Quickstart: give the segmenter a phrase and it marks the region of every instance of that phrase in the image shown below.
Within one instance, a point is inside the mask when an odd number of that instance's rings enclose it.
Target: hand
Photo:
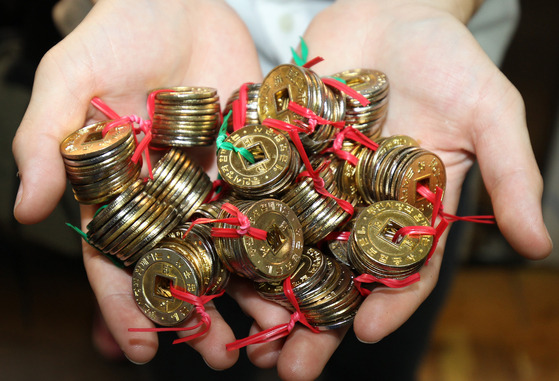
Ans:
[[[154,88],[183,85],[216,87],[224,102],[235,88],[248,81],[257,82],[262,80],[254,46],[244,25],[232,10],[221,1],[171,0],[106,0],[98,2],[83,22],[66,38],[46,54],[37,71],[31,101],[13,143],[13,150],[21,177],[21,186],[13,213],[21,223],[34,223],[43,219],[51,212],[62,195],[66,182],[65,172],[59,149],[60,142],[70,133],[87,124],[106,118],[90,106],[91,97],[98,96],[120,115],[145,114],[145,104],[148,92]],[[83,249],[84,261],[90,282],[110,330],[128,358],[135,362],[142,363],[149,361],[157,351],[157,335],[153,333],[130,333],[128,327],[142,328],[153,326],[136,306],[132,296],[130,275],[110,263],[105,257],[85,243]],[[229,327],[210,303],[208,309],[212,319],[212,327],[208,334],[192,343],[212,368],[221,369],[231,366],[237,360],[238,352],[226,352],[225,344],[235,339]],[[95,206],[82,206],[82,229],[91,220]],[[212,152],[208,158],[197,158],[202,161],[216,157]]]
[[[326,59],[312,68],[322,76],[353,68],[372,68],[386,73],[390,83],[389,109],[383,135],[406,134],[419,140],[421,146],[438,154],[446,165],[447,181],[444,203],[446,213],[455,213],[465,175],[477,156],[486,186],[491,196],[498,224],[506,238],[519,253],[531,259],[543,258],[551,252],[551,243],[542,219],[541,207],[542,179],[534,159],[527,132],[522,98],[513,86],[489,59],[464,25],[473,11],[473,6],[453,9],[450,2],[444,2],[448,9],[442,9],[437,1],[412,2],[401,0],[378,1],[340,0],[317,16],[310,25],[304,37],[309,49],[309,59],[319,55]],[[406,321],[435,287],[446,240],[446,233],[441,239],[431,261],[420,272],[422,281],[402,289],[377,288],[364,301],[355,319],[353,329],[360,340],[371,343],[379,341]],[[288,338],[284,347],[297,340],[300,345],[297,358],[290,352],[278,351],[278,347],[270,348],[270,353],[275,353],[278,369],[283,378],[313,379],[317,377],[344,334],[331,332],[330,340],[315,340],[316,335],[302,329]],[[249,349],[248,354],[255,363],[267,358],[265,346],[261,346],[257,351]],[[309,341],[303,342],[305,334]]]

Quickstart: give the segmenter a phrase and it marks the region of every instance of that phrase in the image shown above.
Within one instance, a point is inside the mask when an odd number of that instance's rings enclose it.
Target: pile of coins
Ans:
[[[139,177],[141,166],[141,161],[134,163],[131,159],[136,147],[136,143],[131,124],[127,122],[118,123],[108,130],[103,137],[103,131],[109,122],[106,121],[83,127],[68,136],[60,145],[60,150],[64,161],[67,177],[71,183],[75,198],[79,202],[83,204],[95,204],[105,202],[113,198],[120,193]]]
[[[438,156],[431,152],[419,147],[415,140],[407,136],[396,135],[386,138],[380,138],[375,141],[380,145],[375,152],[365,147],[358,148],[356,156],[360,159],[354,177],[355,185],[364,201],[371,203],[383,200],[399,200],[414,206],[422,211],[427,217],[431,217],[433,205],[425,198],[420,196],[417,190],[418,186],[424,185],[434,193],[437,187],[444,189],[446,182],[446,174],[444,165]]]
[[[156,244],[180,222],[181,216],[177,209],[149,194],[143,190],[143,180],[138,180],[128,188],[106,207],[100,210],[88,224],[87,238],[89,243],[103,253],[114,256],[126,266],[132,265],[145,253],[154,248]]]
[[[268,118],[280,120],[295,125],[309,122],[304,117],[289,109],[289,103],[294,102],[310,110],[327,121],[336,122],[344,120],[345,114],[345,96],[336,89],[325,85],[319,76],[310,69],[290,64],[284,64],[272,69],[264,79],[261,86],[258,99],[258,112],[261,122]],[[300,134],[301,140],[308,153],[318,153],[328,146],[336,131],[335,127],[331,124],[319,124],[311,134]]]
[[[311,178],[307,177],[291,187],[289,191],[282,197],[282,201],[291,207],[298,217],[303,228],[305,243],[307,245],[314,244],[321,240],[335,229],[348,217],[348,213],[341,207],[335,199],[320,193],[315,188],[314,182]],[[338,192],[333,174],[329,166],[324,166],[319,173],[320,178],[324,181],[324,189],[331,195],[344,199],[355,206],[355,198],[347,197]]]
[[[271,128],[260,125],[249,125],[234,132],[224,141],[232,144],[235,148],[248,150],[254,159],[254,164],[237,151],[225,149],[219,149],[217,162],[220,175],[230,186],[234,193],[242,198],[255,199],[266,197],[276,197],[287,189],[298,175],[301,164],[301,158],[286,136]]]
[[[356,69],[354,70],[349,70],[334,74],[332,77],[342,79],[348,86],[361,94],[369,101],[368,105],[364,106],[357,100],[350,97],[346,97],[345,117],[345,122],[371,139],[374,139],[380,136],[382,123],[385,119],[388,102],[389,84],[385,74],[376,70],[364,69]]]
[[[356,219],[349,240],[348,260],[359,273],[367,273],[383,278],[404,278],[418,271],[425,261],[433,244],[433,235],[407,235],[394,242],[394,234],[403,227],[416,226],[429,226],[429,222],[423,213],[416,208],[404,202],[390,200],[376,202],[363,210]]]
[[[184,151],[176,148],[172,148],[160,159],[154,169],[153,178],[147,181],[144,190],[159,200],[176,207],[182,216],[182,220],[186,221],[190,216],[202,203],[210,192],[212,187],[212,183],[208,176],[199,165],[190,159]]]
[[[171,285],[180,290],[184,290],[196,296],[217,294],[224,290],[229,280],[229,272],[224,268],[216,254],[211,235],[211,227],[203,225],[196,225],[192,226],[188,223],[177,227],[161,240],[157,247],[148,252],[139,259],[132,274],[132,287],[135,300],[141,311],[154,322],[160,325],[169,326],[180,324],[189,318],[194,308],[192,304],[172,296],[170,289]]]
[[[353,282],[354,272],[371,274],[378,277],[402,279],[418,271],[427,258],[434,241],[431,235],[409,234],[394,240],[396,232],[406,226],[429,226],[433,205],[416,191],[422,186],[434,193],[437,187],[444,189],[446,180],[444,166],[436,155],[418,146],[416,141],[406,136],[379,137],[387,109],[389,86],[385,74],[374,70],[358,69],[341,72],[333,75],[370,101],[366,107],[308,68],[285,64],[274,68],[260,84],[248,84],[231,94],[224,111],[242,112],[243,126],[232,132],[233,117],[228,120],[229,136],[220,141],[217,157],[219,174],[228,187],[216,201],[207,202],[213,185],[203,169],[189,158],[183,148],[214,144],[221,119],[219,98],[215,89],[200,87],[174,87],[153,92],[154,106],[151,147],[168,149],[154,167],[153,177],[145,181],[138,180],[140,164],[128,164],[136,146],[131,124],[116,126],[101,136],[106,121],[67,138],[60,148],[78,201],[86,203],[106,203],[88,224],[87,239],[95,248],[129,266],[135,264],[132,283],[135,300],[142,312],[157,324],[169,326],[185,322],[195,306],[171,295],[172,286],[197,296],[216,294],[225,288],[231,273],[252,280],[261,296],[294,310],[282,284],[289,277],[297,304],[309,323],[321,329],[332,329],[351,323],[363,299]],[[340,126],[338,122],[345,122],[379,145],[373,150],[355,142],[343,142],[343,149],[358,158],[357,165],[322,152],[330,146]],[[277,119],[296,126],[303,149],[290,140],[291,135],[263,125],[265,119]],[[334,232],[348,234],[350,240],[327,241],[327,256],[315,247]],[[255,238],[250,229],[266,231],[266,239]],[[242,97],[246,99],[244,111],[232,105]],[[308,113],[294,111],[291,102],[308,109]],[[356,208],[353,216],[346,210],[349,204]],[[302,166],[308,156],[312,169]],[[241,214],[232,214],[231,206]],[[230,234],[214,234],[225,230]]]
[[[274,199],[264,199],[256,201],[235,201],[231,203],[238,208],[240,212],[248,218],[251,227],[267,231],[267,236],[265,240],[256,239],[247,234],[236,238],[213,237],[217,253],[223,263],[228,270],[256,282],[268,282],[281,281],[293,273],[300,261],[303,248],[303,234],[301,225],[295,213],[284,202]],[[237,229],[239,227],[225,223],[216,223],[215,228],[226,228]],[[226,211],[222,211],[218,217],[219,219],[231,217]]]
[[[349,267],[326,256],[316,248],[305,247],[300,263],[290,279],[293,292],[300,310],[311,325],[322,330],[335,329],[351,323],[363,299],[358,290],[353,285],[353,274]],[[257,292],[264,298],[275,302],[294,312],[294,307],[288,299],[282,283],[260,283],[256,285]]]
[[[214,143],[216,135],[220,122],[220,107],[219,98],[215,89],[203,87],[173,87],[165,90],[156,90],[154,101],[154,111],[152,123],[152,138],[150,145],[158,147],[181,147],[208,146]]]
[[[245,120],[244,126],[248,126],[258,124],[260,124],[260,122],[257,108],[259,92],[261,85],[260,83],[250,83],[246,85],[246,103],[244,112]],[[241,89],[236,89],[231,95],[228,100],[223,112],[223,115],[228,115],[233,109],[233,103],[239,99]],[[227,122],[227,130],[229,133],[233,132],[233,118],[229,118]]]

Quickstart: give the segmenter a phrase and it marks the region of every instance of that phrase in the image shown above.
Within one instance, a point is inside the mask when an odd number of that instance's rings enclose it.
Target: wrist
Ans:
[[[464,24],[467,24],[482,4],[483,4],[484,0],[424,0],[428,3],[435,7],[448,12],[458,19]]]
[[[386,9],[393,9],[397,8],[401,10],[403,8],[408,8],[412,10],[417,9],[418,6],[422,8],[430,8],[433,10],[447,13],[454,17],[464,24],[467,24],[472,17],[483,3],[485,0],[337,0],[337,3],[354,4],[359,2],[364,6],[371,5],[378,10]]]

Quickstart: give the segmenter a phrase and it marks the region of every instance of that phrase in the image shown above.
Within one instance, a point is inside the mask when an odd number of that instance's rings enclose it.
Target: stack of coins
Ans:
[[[255,199],[266,197],[275,197],[284,192],[295,179],[299,171],[301,161],[297,150],[293,148],[289,140],[282,134],[272,128],[260,125],[250,125],[242,128],[232,133],[225,141],[231,143],[237,148],[244,148],[252,154],[255,162],[252,163],[240,153],[233,150],[219,149],[217,161],[219,172],[224,181],[229,184],[233,192],[242,198]]]
[[[345,119],[346,123],[357,129],[372,140],[381,135],[382,124],[386,116],[388,103],[389,84],[385,74],[376,70],[364,69],[353,69],[334,74],[333,77],[340,78],[345,81],[347,85],[368,99],[370,103],[366,106],[361,105],[358,100],[350,97],[346,97],[346,102]]]
[[[105,254],[114,256],[126,266],[132,265],[145,253],[150,250],[168,233],[180,222],[181,216],[175,208],[145,192],[141,180],[138,180],[98,213],[94,217],[88,225],[87,237],[90,244]]]
[[[174,87],[164,91],[158,92],[155,96],[154,113],[152,123],[152,136],[151,145],[159,147],[167,147],[171,146],[178,147],[208,146],[214,143],[221,120],[219,97],[215,89],[204,87]]]
[[[171,285],[178,289],[186,291],[196,296],[217,294],[224,290],[230,278],[230,274],[222,265],[215,251],[211,235],[211,228],[207,226],[186,224],[178,226],[159,242],[157,246],[142,256],[137,262],[132,275],[132,287],[135,301],[142,312],[155,323],[165,326],[171,326],[179,324],[189,318],[195,306],[187,302],[174,297],[171,293]]]
[[[349,245],[348,244],[348,239],[329,239],[325,243],[325,252],[340,262],[352,268],[353,268],[349,261],[348,256]],[[334,231],[332,235],[345,233],[347,238],[348,238],[348,234],[352,231],[355,224],[355,221],[360,212],[366,207],[364,206],[357,206],[354,211],[354,214],[350,220],[343,224]]]
[[[357,217],[349,239],[348,260],[359,273],[367,273],[378,277],[402,279],[418,271],[425,261],[431,249],[433,242],[433,235],[407,235],[393,242],[394,235],[401,228],[411,226],[429,226],[429,221],[420,210],[406,203],[393,200],[375,202],[363,210]]]
[[[179,324],[187,319],[194,309],[193,305],[173,296],[170,289],[172,285],[178,289],[185,290],[196,296],[201,296],[202,280],[195,263],[191,262],[189,257],[182,254],[187,250],[174,250],[166,248],[155,248],[144,255],[136,264],[132,277],[132,288],[135,301],[140,310],[152,321],[163,326],[171,326]]]
[[[178,249],[190,252],[191,261],[195,264],[202,281],[202,294],[209,295],[217,294],[226,288],[230,278],[230,272],[224,267],[217,254],[211,233],[211,227],[207,225],[191,225],[191,223],[186,223],[178,226],[165,237],[157,246],[174,249],[178,244]]]
[[[159,200],[175,207],[182,216],[185,222],[191,215],[202,203],[210,192],[212,187],[212,183],[208,176],[199,165],[190,159],[185,152],[177,148],[172,148],[158,161],[154,169],[153,176],[146,184],[144,190]]]
[[[296,125],[301,123],[308,124],[308,119],[294,112],[289,109],[289,102],[294,102],[310,110],[315,114],[327,120],[334,122],[343,120],[345,116],[345,96],[340,92],[325,85],[317,74],[309,69],[289,64],[276,66],[265,78],[261,86],[258,98],[258,112],[260,121],[270,118],[280,120]],[[299,135],[307,153],[316,153],[325,149],[337,130],[332,124],[318,124],[312,133]]]
[[[417,192],[418,187],[423,185],[435,194],[437,186],[444,190],[446,186],[446,174],[444,165],[438,156],[431,152],[419,147],[416,141],[410,137],[396,135],[391,137],[377,139],[379,146],[375,153],[363,147],[361,152],[357,154],[359,161],[355,174],[357,188],[364,200],[370,203],[382,200],[399,200],[414,206],[420,210],[429,218],[432,214],[433,204]]]
[[[356,197],[359,203],[363,203],[366,202],[361,195],[362,194],[359,190],[356,180],[356,176],[357,166],[353,165],[350,161],[339,159],[335,161],[339,165],[337,173],[336,182],[339,189],[344,194]],[[372,151],[366,147],[356,144],[349,149],[347,151],[359,159],[359,164],[361,161],[361,155],[368,153],[372,154]]]
[[[252,83],[247,85],[247,94],[245,116],[245,121],[244,126],[256,124],[260,124],[257,107],[258,103],[258,96],[261,85],[260,83]],[[233,102],[239,99],[240,89],[235,90],[228,99],[228,100],[223,112],[223,115],[227,115],[233,108]],[[233,118],[229,118],[227,122],[227,132],[233,132]]]
[[[81,128],[68,136],[60,145],[60,149],[64,162],[67,176],[72,186],[75,199],[79,202],[85,204],[96,204],[105,202],[110,200],[120,193],[140,176],[141,160],[136,163],[131,161],[136,145],[131,123],[127,122],[120,122],[106,132],[103,137],[103,129],[112,121],[105,121]]]
[[[296,214],[283,202],[273,199],[263,199],[258,201],[236,201],[232,203],[250,220],[250,226],[267,232],[267,238],[263,240],[254,238],[249,235],[244,235],[237,238],[229,238],[213,237],[218,255],[228,270],[256,282],[271,282],[283,280],[294,272],[300,260],[303,247],[303,232]],[[215,227],[238,229],[238,227],[224,223],[216,223]],[[232,217],[224,211],[219,215],[219,219]]]
[[[305,244],[310,245],[317,243],[324,238],[335,229],[348,217],[348,213],[341,208],[334,198],[322,194],[317,191],[313,180],[309,177],[305,177],[290,188],[288,192],[282,196],[282,201],[286,203],[297,215],[303,228]],[[324,187],[327,192],[334,196],[345,200],[355,206],[356,199],[352,197],[347,197],[339,192],[336,186],[331,168],[328,166],[323,166],[318,175],[324,180]]]
[[[291,276],[291,284],[293,292],[302,313],[310,324],[322,330],[335,329],[351,323],[363,299],[353,282],[353,274],[349,267],[329,258],[313,247],[305,247],[300,263],[296,270]],[[274,301],[290,310],[295,311],[293,307],[286,296],[282,282],[273,283],[258,283],[256,288],[260,295],[266,299]]]

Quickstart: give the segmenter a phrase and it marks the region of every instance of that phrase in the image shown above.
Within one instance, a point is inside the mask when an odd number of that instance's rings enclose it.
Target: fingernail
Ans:
[[[145,365],[147,362],[148,361],[144,362],[137,362],[130,359],[126,353],[124,353],[125,357],[132,363],[136,365]]]
[[[547,237],[551,246],[552,249],[553,247],[553,241],[550,234],[548,230],[546,228],[546,231]]]
[[[358,340],[362,343],[367,344],[375,344],[381,341],[383,339],[380,339],[376,341],[365,341],[356,336]]]
[[[16,197],[16,199],[14,205],[14,214],[16,210],[22,199],[23,191],[23,187],[21,183],[20,183]]]
[[[207,366],[211,369],[215,371],[222,371],[222,369],[218,369],[213,367],[209,365],[205,358],[203,358],[204,361]]]

